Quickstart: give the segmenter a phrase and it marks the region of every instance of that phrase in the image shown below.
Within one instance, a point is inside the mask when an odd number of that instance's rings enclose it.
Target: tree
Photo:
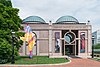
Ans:
[[[0,0],[0,4],[1,2],[4,6],[11,7],[12,7],[11,0]]]
[[[0,44],[1,48],[3,45],[6,49],[7,46],[7,50],[4,51],[7,53],[1,52],[5,49],[1,49],[0,47],[0,58],[3,58],[6,53],[7,55],[7,61],[4,62],[6,62],[11,58],[8,58],[12,56],[8,53],[11,52],[9,53],[13,52],[9,50],[11,50],[10,46],[11,47],[10,45],[12,44],[11,35],[12,37],[11,30],[16,32],[16,34],[15,34],[17,39],[14,39],[15,48],[17,51],[16,55],[17,55],[20,45],[21,47],[22,42],[19,38],[19,35],[22,36],[22,33],[20,32],[18,32],[18,30],[23,28],[20,24],[22,21],[18,15],[19,9],[15,8],[12,7],[12,4],[10,0],[0,0],[0,40],[1,38]],[[7,52],[8,51],[10,52]]]

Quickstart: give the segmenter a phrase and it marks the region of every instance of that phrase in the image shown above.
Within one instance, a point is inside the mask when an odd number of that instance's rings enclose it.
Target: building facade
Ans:
[[[37,38],[36,44],[33,49],[33,55],[44,56],[55,57],[59,57],[72,55],[81,57],[86,58],[90,56],[91,54],[92,41],[91,37],[92,39],[91,30],[91,25],[84,23],[79,23],[79,21],[75,18],[71,16],[63,16],[58,19],[55,23],[52,23],[51,21],[48,23],[45,22],[41,17],[35,16],[30,16],[26,18],[25,18],[22,23],[23,24],[21,24],[24,28],[28,22],[28,24],[32,29],[34,34],[35,32],[36,36],[36,40]],[[25,41],[23,45],[20,50],[20,51],[22,54],[23,55],[27,55],[29,54],[28,49],[25,43]]]
[[[96,44],[100,43],[100,30],[98,30],[92,33],[93,40],[92,38],[92,44],[96,45]]]

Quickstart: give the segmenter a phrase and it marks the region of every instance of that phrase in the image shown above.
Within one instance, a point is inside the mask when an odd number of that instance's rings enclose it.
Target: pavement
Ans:
[[[70,63],[58,64],[53,65],[55,64],[52,65],[52,64],[47,65],[49,64],[43,65],[44,64],[40,65],[42,64],[38,65],[6,65],[8,64],[4,65],[0,65],[0,67],[100,67],[100,62],[98,61],[97,61],[90,59],[76,58],[71,58],[71,62]]]

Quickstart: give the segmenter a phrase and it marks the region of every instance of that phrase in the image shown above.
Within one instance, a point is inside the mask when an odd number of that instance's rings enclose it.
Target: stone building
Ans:
[[[32,29],[34,34],[35,32],[36,36],[36,40],[37,38],[36,44],[33,49],[33,55],[43,56],[56,57],[62,57],[67,55],[68,56],[72,55],[73,56],[77,56],[85,58],[89,57],[91,54],[92,41],[91,38],[92,37],[91,32],[91,25],[90,25],[86,23],[81,23],[75,18],[71,16],[64,16],[60,17],[57,21],[52,23],[51,20],[49,23],[44,21],[41,17],[35,16],[30,16],[26,18],[25,18],[22,23],[21,25],[24,27],[25,27],[27,22],[28,24]],[[22,47],[21,46],[20,53],[23,55],[27,55],[29,54],[28,49],[25,43],[25,41]]]

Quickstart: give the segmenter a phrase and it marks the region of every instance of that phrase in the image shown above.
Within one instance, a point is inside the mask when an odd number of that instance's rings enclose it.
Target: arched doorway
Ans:
[[[63,55],[77,55],[78,54],[77,50],[78,52],[78,43],[76,39],[78,36],[78,31],[76,30],[62,30],[62,38],[64,38],[64,40],[62,40],[62,51]]]
[[[33,55],[37,55],[37,35],[34,31],[33,34],[35,34],[34,40],[35,38],[35,44],[33,48]]]
[[[65,33],[64,37],[65,41],[64,39],[65,51],[65,55],[75,55],[75,47],[76,49],[75,44],[76,41],[75,40],[76,37],[74,33],[72,32],[68,32],[66,33]]]

